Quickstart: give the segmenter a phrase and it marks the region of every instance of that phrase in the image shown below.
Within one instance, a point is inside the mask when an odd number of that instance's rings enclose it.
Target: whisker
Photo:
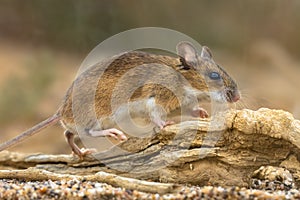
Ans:
[[[258,99],[254,97],[256,95],[252,95],[251,92],[242,89],[241,91],[240,89],[241,99],[235,103],[236,105],[235,104],[236,109],[246,109],[244,108],[255,110],[263,106],[264,105],[260,102],[262,98]]]

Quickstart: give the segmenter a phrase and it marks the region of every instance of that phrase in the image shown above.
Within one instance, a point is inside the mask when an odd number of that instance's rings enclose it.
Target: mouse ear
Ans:
[[[185,42],[180,42],[176,47],[177,53],[183,60],[184,58],[184,62],[191,67],[196,65],[198,61],[197,56],[198,58],[197,52],[193,45],[191,43],[184,41]]]
[[[212,54],[210,50],[207,46],[203,46],[202,48],[201,55],[200,54],[201,58],[212,60]]]

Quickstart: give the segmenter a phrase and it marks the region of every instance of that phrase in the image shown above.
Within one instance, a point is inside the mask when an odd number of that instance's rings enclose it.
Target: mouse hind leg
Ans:
[[[64,133],[65,137],[67,141],[67,142],[71,148],[73,153],[76,155],[82,160],[85,155],[86,157],[86,155],[94,153],[96,151],[93,149],[80,149],[74,141],[74,133],[70,132],[72,131],[66,130]]]

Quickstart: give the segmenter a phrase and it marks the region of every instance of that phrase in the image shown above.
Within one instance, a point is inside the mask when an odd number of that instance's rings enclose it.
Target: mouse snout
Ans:
[[[240,92],[237,90],[227,90],[226,93],[227,101],[231,103],[236,102],[241,98]]]
[[[236,91],[235,94],[232,99],[233,102],[237,102],[241,97],[240,92]]]

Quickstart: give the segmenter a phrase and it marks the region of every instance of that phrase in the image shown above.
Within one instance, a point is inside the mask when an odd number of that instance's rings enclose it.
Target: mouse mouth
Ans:
[[[227,102],[232,103],[237,102],[240,98],[240,94],[238,90],[226,90],[225,93],[225,97],[227,101]]]

